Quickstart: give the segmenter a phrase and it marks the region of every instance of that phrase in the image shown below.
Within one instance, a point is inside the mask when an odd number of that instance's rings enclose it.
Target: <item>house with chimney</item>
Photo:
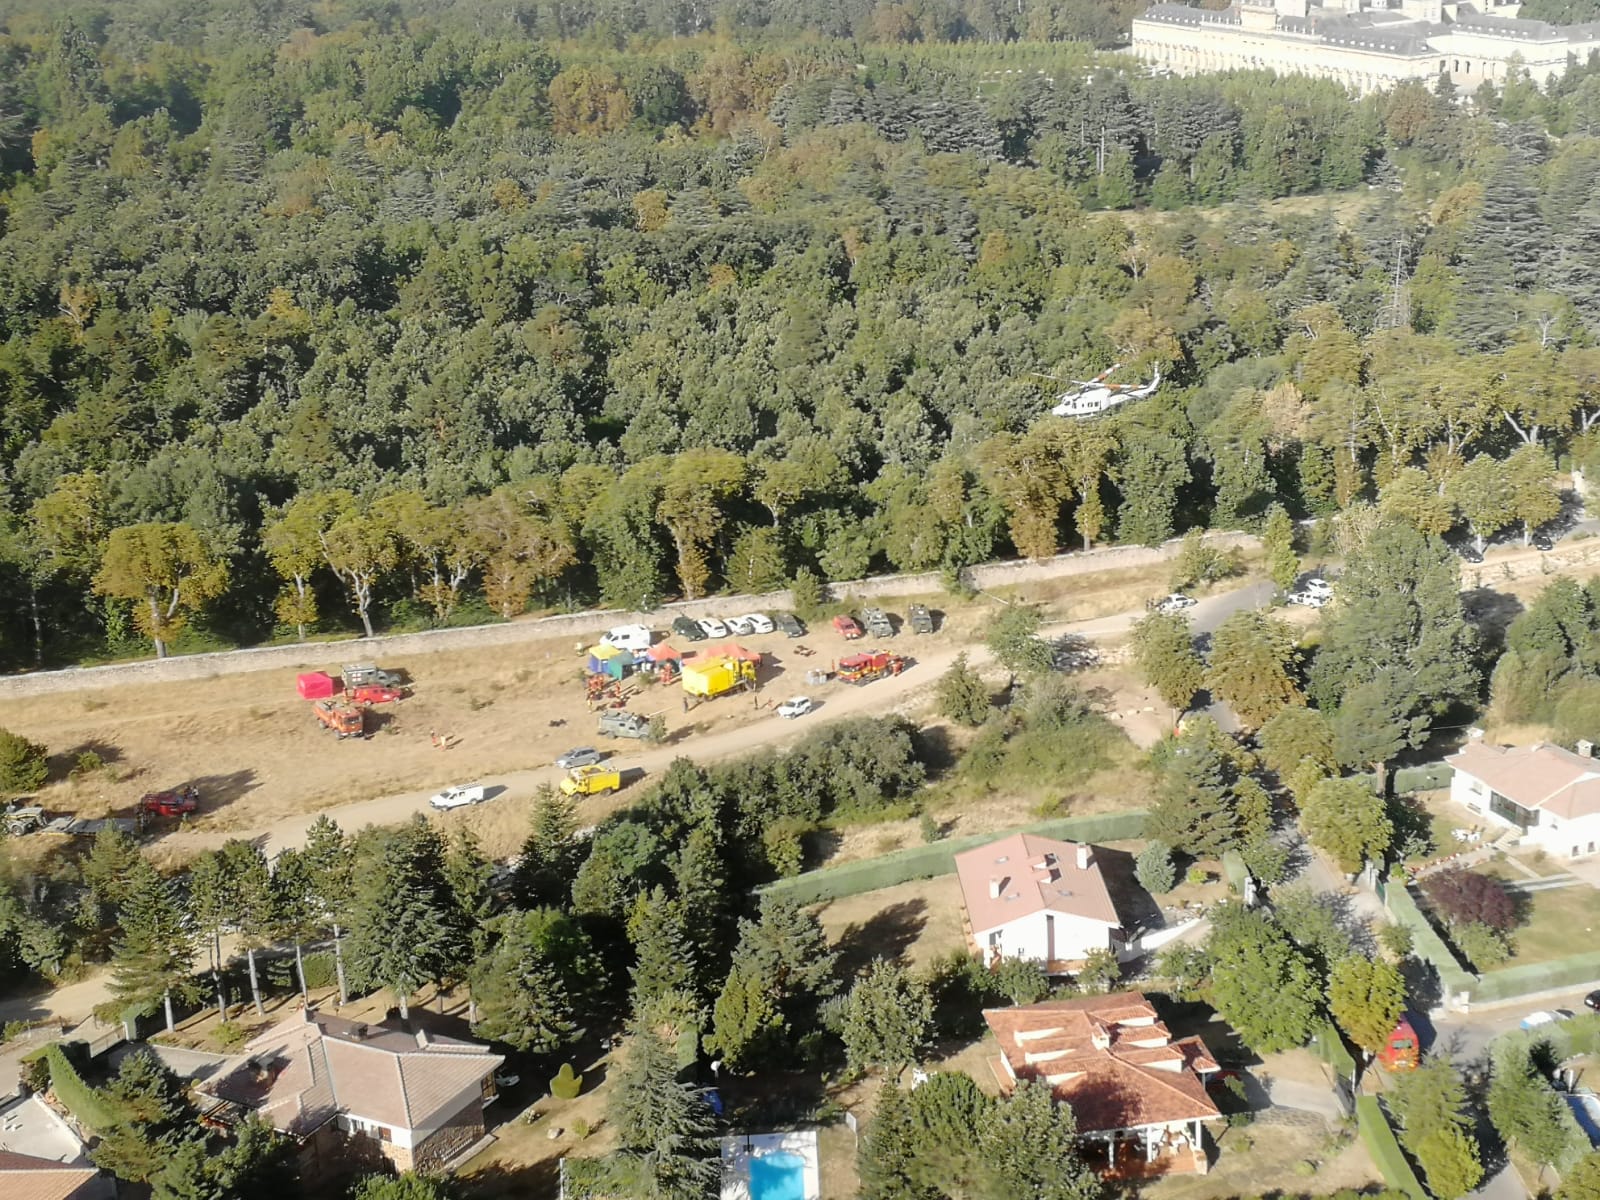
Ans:
[[[483,1109],[496,1098],[495,1072],[505,1060],[481,1044],[442,1037],[400,1023],[364,1024],[329,1016],[307,1006],[245,1044],[243,1061],[231,1071],[202,1085],[201,1092],[212,1101],[202,1118],[225,1125],[253,1112],[300,1144],[302,1172],[311,1179],[350,1157],[351,1142],[388,1160],[398,1170],[436,1170],[485,1135]]]
[[[1027,834],[1016,834],[954,856],[972,946],[991,967],[1005,957],[1043,962],[1047,974],[1067,974],[1094,950],[1120,950],[1125,942],[1123,924],[1113,902],[1093,846]]]
[[[1206,1172],[1208,1164],[1203,1137],[1205,1123],[1221,1117],[1206,1088],[1220,1068],[1199,1037],[1173,1039],[1146,996],[1135,991],[984,1011],[984,1016],[1000,1048],[993,1067],[1002,1090],[1009,1093],[1021,1079],[1048,1083],[1057,1102],[1067,1104],[1074,1113],[1080,1147],[1087,1160],[1106,1173],[1121,1176]]]
[[[1484,743],[1481,732],[1474,730],[1461,751],[1444,759],[1452,767],[1451,800],[1498,827],[1516,830],[1522,842],[1561,859],[1577,859],[1600,853],[1600,762],[1593,757],[1593,743],[1579,742],[1577,753],[1556,745],[1497,746]]]

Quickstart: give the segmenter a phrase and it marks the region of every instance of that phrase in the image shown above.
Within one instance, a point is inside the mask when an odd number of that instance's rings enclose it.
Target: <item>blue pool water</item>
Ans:
[[[1600,1102],[1591,1096],[1580,1096],[1568,1095],[1566,1098],[1573,1111],[1575,1117],[1593,1145],[1600,1146]]]
[[[805,1200],[805,1159],[796,1153],[776,1152],[749,1159],[749,1189],[751,1200]]]

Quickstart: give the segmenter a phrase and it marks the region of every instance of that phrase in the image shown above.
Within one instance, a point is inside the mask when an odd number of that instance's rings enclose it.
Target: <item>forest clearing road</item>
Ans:
[[[790,721],[771,714],[751,724],[666,745],[634,748],[625,742],[599,742],[617,766],[656,776],[680,756],[707,763],[791,743],[822,722],[902,711],[921,701],[962,652],[976,669],[988,665],[993,658],[982,644],[937,648],[920,655],[915,640],[904,635],[887,644],[914,659],[907,672],[857,687],[833,682],[808,691],[819,702],[814,714]],[[295,814],[262,830],[252,839],[271,855],[283,849],[303,845],[308,829],[318,815],[328,815],[347,831],[402,822],[415,813],[427,813],[431,789],[383,796],[324,809],[321,814]],[[470,758],[462,758],[461,782],[480,782],[497,790],[488,804],[527,803],[537,786],[557,783],[566,773],[548,763],[479,780],[473,777]],[[1197,632],[1211,632],[1232,613],[1264,603],[1273,594],[1271,584],[1257,583],[1198,601],[1189,614]],[[1045,627],[1040,633],[1052,639],[1069,633],[1094,640],[1124,636],[1145,613],[1141,610]],[[588,825],[629,803],[638,783],[616,795],[580,802],[579,818]],[[178,830],[166,836],[172,847],[196,851],[221,845],[231,834]],[[763,706],[780,704],[790,696],[787,684],[782,693],[770,686],[753,698]],[[716,703],[751,703],[744,697],[731,697]]]

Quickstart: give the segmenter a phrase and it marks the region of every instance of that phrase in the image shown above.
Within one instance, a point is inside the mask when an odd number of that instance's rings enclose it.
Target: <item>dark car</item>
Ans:
[[[1554,544],[1553,540],[1548,534],[1542,533],[1535,533],[1531,540],[1533,546],[1541,551],[1549,551],[1553,549]]]
[[[589,765],[601,762],[603,756],[597,749],[590,747],[573,748],[554,760],[554,766],[563,769],[570,769]]]
[[[1483,554],[1474,547],[1469,545],[1461,547],[1459,551],[1460,557],[1467,562],[1471,564],[1481,564],[1484,560]]]
[[[778,629],[790,638],[794,639],[804,637],[807,631],[805,624],[793,613],[782,612],[774,615],[774,620]]]
[[[1586,1007],[1592,1011],[1600,1011],[1600,990],[1589,992],[1584,998],[1584,1003]]]
[[[706,640],[707,635],[697,622],[685,616],[680,615],[673,620],[672,629],[675,634],[691,641],[696,642]]]

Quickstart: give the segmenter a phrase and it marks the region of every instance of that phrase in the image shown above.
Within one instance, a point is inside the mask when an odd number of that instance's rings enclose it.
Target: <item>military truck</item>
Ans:
[[[895,636],[895,629],[889,617],[881,608],[865,608],[862,612],[862,622],[868,634],[876,639]]]
[[[914,633],[919,634],[930,634],[936,631],[932,614],[926,605],[918,604],[912,604],[909,608],[909,623]]]
[[[371,663],[346,664],[341,668],[345,690],[371,685],[388,688],[401,688],[405,682],[399,673],[382,669]]]
[[[622,737],[643,740],[648,738],[650,733],[650,722],[637,714],[621,710],[607,710],[600,714],[598,722],[598,731],[601,736],[611,738]]]

